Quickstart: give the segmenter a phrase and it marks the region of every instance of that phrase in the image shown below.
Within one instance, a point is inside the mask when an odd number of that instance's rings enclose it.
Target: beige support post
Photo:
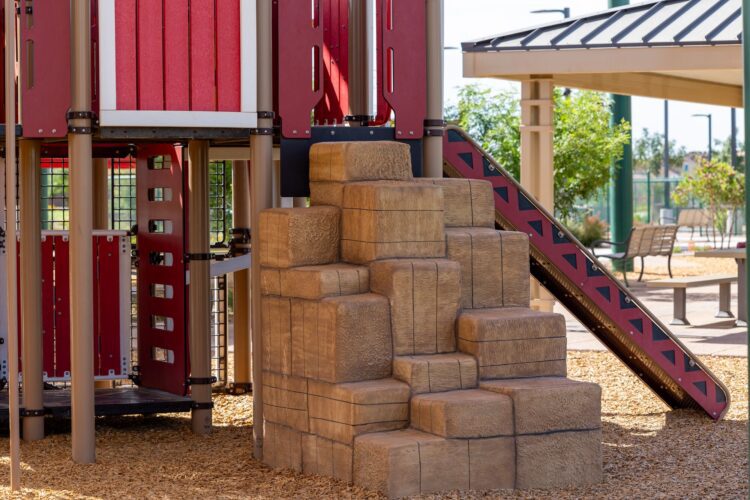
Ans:
[[[210,342],[210,260],[203,258],[193,257],[189,263],[189,338],[191,377],[194,381],[191,388],[193,402],[200,407],[192,409],[192,431],[197,434],[210,434],[212,423],[212,411],[210,407],[212,399],[212,388],[210,383],[204,383],[211,375]],[[190,225],[188,237],[188,253],[192,255],[207,255],[210,251],[209,224],[209,161],[208,154],[209,146],[207,141],[194,140],[188,143],[189,165],[188,190],[188,203],[190,215]]]
[[[251,228],[254,234],[252,246],[253,252],[251,276],[252,322],[252,348],[254,457],[259,460],[263,458],[263,412],[262,367],[261,305],[260,280],[259,239],[257,235],[261,210],[271,207],[273,199],[273,136],[265,133],[272,128],[272,119],[261,117],[258,121],[258,133],[250,137],[251,157]],[[258,110],[263,111],[271,111],[273,107],[272,34],[272,0],[257,0],[257,38]]]
[[[373,94],[372,83],[371,51],[372,47],[371,27],[373,10],[372,0],[349,0],[349,94],[349,112],[354,119],[349,122],[350,126],[360,126],[371,114],[370,100]]]
[[[251,282],[250,270],[245,269],[234,272],[234,383],[237,388],[248,387],[252,379],[251,364]],[[249,161],[234,160],[232,169],[233,223],[234,228],[250,228],[250,184]]]
[[[437,124],[443,121],[443,6],[443,0],[427,0],[426,5],[427,88],[427,115],[428,125],[426,135],[423,140],[423,148],[424,166],[423,177],[439,178],[443,177],[443,139],[444,127]]]
[[[70,301],[71,329],[71,403],[72,425],[72,459],[78,463],[94,463],[96,459],[95,444],[94,371],[93,360],[94,344],[93,339],[93,256],[92,241],[93,219],[93,171],[91,130],[92,122],[89,114],[91,110],[91,2],[87,0],[71,0],[71,89],[72,93],[71,112],[80,114],[69,122],[73,130],[68,134],[70,175],[70,295],[76,299]]]
[[[554,108],[553,95],[554,86],[552,80],[541,78],[522,81],[521,116],[521,183],[548,212],[554,213],[554,170],[553,139],[554,124],[553,119]],[[543,311],[552,311],[555,299],[532,278],[531,291],[532,308]]]
[[[94,187],[93,198],[93,228],[97,230],[107,230],[109,226],[108,214],[108,160],[105,158],[97,158],[93,160],[93,183]],[[110,388],[114,387],[113,381],[102,380],[95,382],[95,388]]]
[[[95,229],[100,230],[107,230],[109,226],[108,198],[108,160],[105,158],[98,158],[93,160],[93,171],[94,195],[93,199],[94,213],[94,217],[93,224]]]
[[[7,279],[6,283],[7,297],[8,371],[9,403],[9,431],[10,485],[12,491],[18,491],[20,487],[21,470],[20,465],[19,395],[18,378],[17,284],[17,248],[15,244],[8,244],[16,241],[16,137],[15,131],[16,113],[16,43],[5,43],[5,145],[6,149],[5,178],[5,205],[6,259]],[[14,0],[4,0],[4,28],[6,40],[16,40],[16,13]]]
[[[19,161],[20,213],[20,226],[21,248],[20,260],[21,290],[22,360],[24,409],[28,411],[43,411],[43,354],[42,331],[41,252],[40,169],[41,140],[21,140]],[[24,441],[35,441],[44,438],[44,415],[27,416],[22,419]]]

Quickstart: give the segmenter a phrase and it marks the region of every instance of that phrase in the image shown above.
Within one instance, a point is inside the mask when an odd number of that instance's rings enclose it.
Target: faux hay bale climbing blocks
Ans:
[[[460,265],[456,262],[444,259],[392,259],[374,262],[370,266],[370,287],[373,292],[386,296],[390,302],[394,355],[430,354],[452,352],[456,350],[455,329],[455,321],[460,307],[461,287]]]
[[[271,295],[312,300],[316,300],[328,297],[365,293],[369,291],[369,268],[362,266],[357,266],[346,264],[328,264],[330,265],[306,266],[286,269],[264,268],[261,272],[261,290],[263,295]]]
[[[418,258],[445,257],[445,250],[442,190],[438,187],[421,183],[380,181],[347,184],[344,188],[342,215],[341,252],[343,261],[359,264],[390,258]]]
[[[259,233],[260,259],[261,265],[265,267],[280,268],[337,263],[339,256],[340,218],[340,210],[335,207],[320,206],[307,208],[268,209],[261,212]]]
[[[438,186],[443,189],[445,209],[445,227],[483,227],[495,229],[495,218],[494,195],[492,184],[488,181],[472,179],[440,178],[421,178],[416,181]]]

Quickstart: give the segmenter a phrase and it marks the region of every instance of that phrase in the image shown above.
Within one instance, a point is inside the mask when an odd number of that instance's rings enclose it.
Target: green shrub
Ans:
[[[583,221],[575,223],[568,228],[573,234],[584,246],[589,247],[596,241],[604,239],[608,231],[608,225],[597,216],[588,216],[583,219]]]

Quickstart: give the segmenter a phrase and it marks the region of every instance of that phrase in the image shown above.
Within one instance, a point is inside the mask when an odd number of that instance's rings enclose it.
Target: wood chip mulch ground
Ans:
[[[366,498],[378,495],[331,480],[270,470],[251,458],[252,410],[250,396],[217,395],[216,399],[215,430],[210,437],[192,435],[188,417],[180,415],[99,419],[97,423],[97,465],[74,465],[70,459],[69,423],[47,423],[52,434],[43,441],[22,445],[23,473],[23,491],[13,498],[203,498]],[[546,498],[748,498],[748,397],[747,360],[743,358],[705,357],[704,361],[729,388],[733,403],[725,419],[717,424],[698,412],[669,410],[620,363],[610,353],[570,351],[569,356],[569,373],[572,378],[594,381],[602,385],[604,482],[597,486],[561,490],[472,492],[446,497]],[[0,496],[8,497],[8,439],[0,438]]]

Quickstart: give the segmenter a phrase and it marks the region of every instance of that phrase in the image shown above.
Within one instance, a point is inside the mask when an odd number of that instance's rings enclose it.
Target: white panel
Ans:
[[[99,0],[98,12],[99,34],[99,57],[100,107],[103,109],[115,109],[117,100],[116,79],[116,51],[115,28],[115,0]]]
[[[237,257],[227,258],[221,261],[211,261],[210,266],[210,272],[211,278],[246,269],[250,269],[251,265],[251,254],[246,254]]]
[[[131,364],[131,345],[130,341],[131,315],[131,268],[130,245],[130,238],[126,236],[119,236],[120,245],[119,262],[119,288],[118,292],[119,296],[120,330],[120,365],[121,367],[119,375],[123,377],[127,377]]]
[[[257,106],[257,43],[256,0],[240,0],[240,26],[241,48],[240,52],[241,58],[241,111],[246,112],[253,112],[258,111]]]
[[[0,347],[0,378],[8,379],[8,354],[7,350],[8,342],[8,321],[7,285],[7,256],[6,251],[7,243],[3,235],[2,239],[3,244],[0,248],[0,283],[3,283],[0,287],[0,338],[4,339]],[[6,218],[5,189],[0,189],[0,216],[4,219],[1,226],[5,229],[7,222]],[[5,179],[5,159],[0,157],[0,178]]]
[[[257,117],[255,113],[247,112],[181,111],[149,111],[115,110],[102,108],[99,119],[101,126],[142,127],[175,127],[188,128],[192,127],[221,128],[255,128],[257,124]]]

